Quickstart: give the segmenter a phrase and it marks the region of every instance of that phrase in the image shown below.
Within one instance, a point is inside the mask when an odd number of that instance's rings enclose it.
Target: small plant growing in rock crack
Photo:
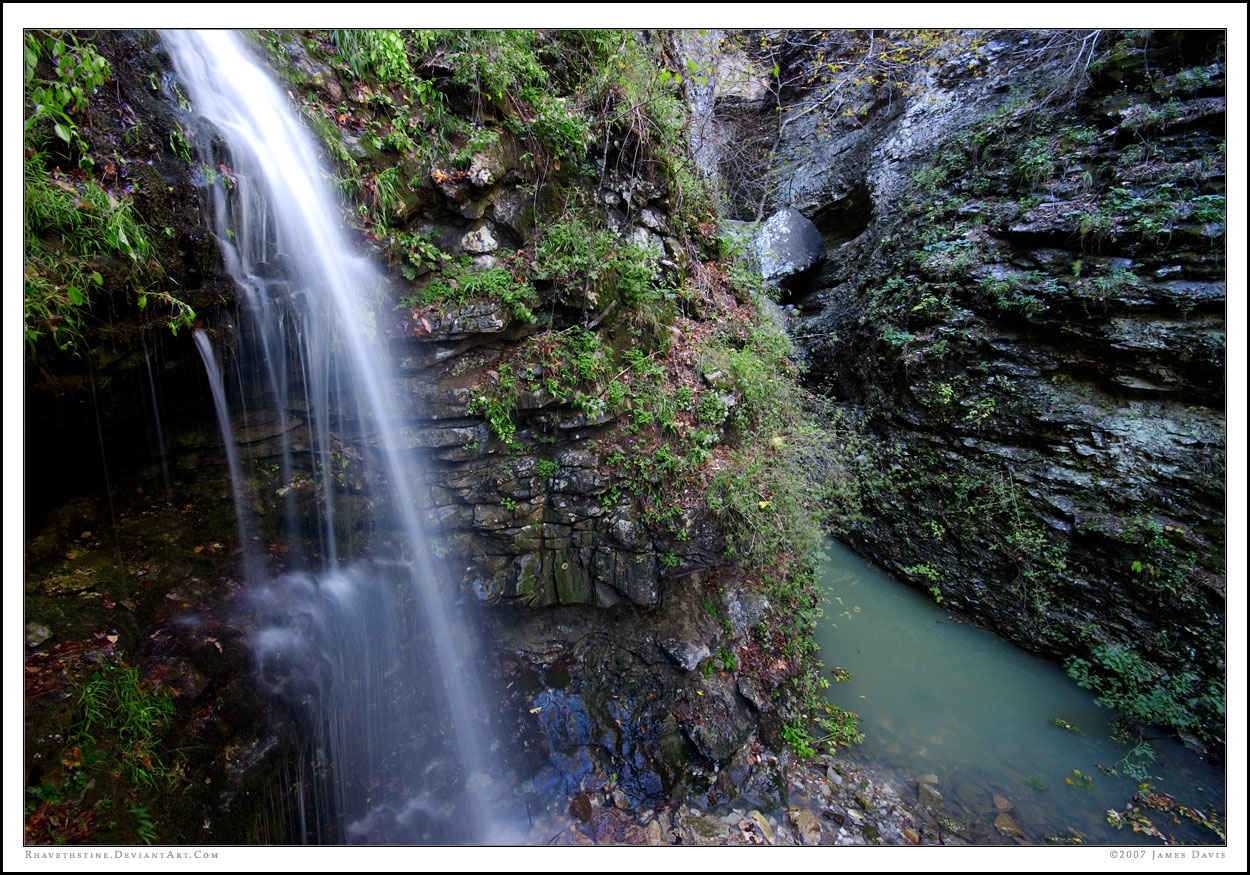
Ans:
[[[815,754],[815,750],[812,746],[810,733],[800,720],[795,720],[784,724],[782,731],[782,737],[791,747],[800,759],[807,759]]]

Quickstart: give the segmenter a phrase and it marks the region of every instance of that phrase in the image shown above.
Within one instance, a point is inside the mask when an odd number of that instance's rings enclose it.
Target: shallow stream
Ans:
[[[822,584],[827,600],[817,639],[826,668],[849,671],[851,679],[833,683],[826,694],[830,702],[857,713],[866,738],[855,754],[888,771],[920,801],[928,801],[940,826],[977,845],[1017,842],[1002,814],[1020,830],[1020,843],[1040,843],[1079,836],[1084,843],[1125,844],[1159,840],[1108,825],[1108,809],[1123,810],[1137,789],[1135,780],[1103,770],[1124,771],[1122,760],[1134,744],[1116,744],[1110,739],[1116,712],[1096,705],[1093,694],[1077,686],[1061,668],[970,624],[959,622],[927,595],[887,577],[840,544],[830,542]],[[1224,815],[1226,775],[1175,741],[1152,730],[1146,734],[1156,759],[1149,764],[1150,787],[1187,806]],[[1149,810],[1150,822],[1178,840],[1207,844],[1222,844],[1216,834],[1182,817],[1179,826],[1169,814]]]

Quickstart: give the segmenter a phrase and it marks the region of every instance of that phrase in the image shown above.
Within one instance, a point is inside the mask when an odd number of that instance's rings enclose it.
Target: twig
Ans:
[[[616,307],[618,303],[618,300],[613,300],[599,316],[586,326],[587,330],[591,330],[598,326]]]

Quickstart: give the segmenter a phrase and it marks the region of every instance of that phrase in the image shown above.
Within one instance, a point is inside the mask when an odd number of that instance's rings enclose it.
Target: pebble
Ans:
[[[649,844],[656,845],[665,844],[664,837],[664,832],[658,820],[653,820],[646,826],[645,831]]]
[[[752,810],[747,816],[752,820],[767,844],[775,844],[774,833],[766,817],[759,810]]]
[[[791,807],[788,812],[790,820],[796,830],[801,843],[808,845],[816,845],[821,844],[822,830],[819,822],[810,810],[803,808]]]

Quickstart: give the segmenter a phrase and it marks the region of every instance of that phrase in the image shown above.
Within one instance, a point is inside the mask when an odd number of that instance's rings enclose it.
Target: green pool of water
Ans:
[[[851,680],[833,683],[827,693],[829,702],[858,713],[866,737],[855,753],[890,774],[917,799],[923,782],[940,794],[940,802],[925,789],[940,822],[945,817],[967,841],[990,844],[1015,843],[995,822],[1003,808],[1022,833],[1021,842],[1042,843],[1049,837],[1080,835],[1086,843],[1124,844],[1159,840],[1108,825],[1107,809],[1124,809],[1138,787],[1134,779],[1105,773],[1099,766],[1123,772],[1123,759],[1134,744],[1116,744],[1110,739],[1115,712],[1097,705],[1092,694],[1076,685],[1059,666],[1036,657],[971,624],[957,622],[927,595],[887,577],[838,543],[830,542],[822,583],[827,602],[817,639],[826,668],[849,671]],[[1160,732],[1147,731],[1155,760],[1148,766],[1151,787],[1190,807],[1224,814],[1225,774]],[[1179,826],[1166,814],[1149,812],[1151,823],[1181,841],[1221,844],[1216,834],[1183,818]],[[1059,719],[1079,732],[1055,724]]]

